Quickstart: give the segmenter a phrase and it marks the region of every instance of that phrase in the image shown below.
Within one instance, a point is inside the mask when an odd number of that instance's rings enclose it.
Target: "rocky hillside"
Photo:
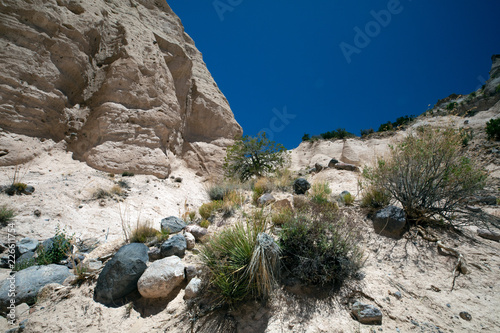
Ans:
[[[184,158],[192,168],[205,172],[218,166],[223,147],[242,131],[231,112],[228,102],[215,83],[193,41],[185,32],[180,20],[172,11],[165,1],[145,0],[118,1],[114,0],[81,1],[69,0],[29,1],[1,0],[0,8],[0,165],[12,165],[32,159],[38,152],[32,147],[47,139],[64,143],[75,159],[86,162],[91,167],[110,172],[128,171],[167,177],[177,157]]]

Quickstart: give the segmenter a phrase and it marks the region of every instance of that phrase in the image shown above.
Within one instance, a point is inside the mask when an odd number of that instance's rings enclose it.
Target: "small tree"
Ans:
[[[450,221],[456,213],[461,212],[466,203],[465,199],[484,186],[486,175],[466,154],[462,144],[462,139],[459,133],[452,129],[435,129],[422,127],[405,138],[402,143],[395,147],[391,147],[391,153],[390,158],[386,160],[380,159],[377,166],[373,169],[368,169],[365,174],[375,188],[387,191],[393,198],[401,203],[409,219],[417,222],[421,219],[440,217]]]
[[[488,138],[489,139],[493,139],[499,142],[500,138],[500,118],[496,118],[498,119],[490,119],[486,124],[486,131]]]
[[[287,157],[286,148],[282,145],[269,140],[266,136],[265,132],[261,132],[255,137],[245,136],[241,139],[236,141],[232,146],[228,147],[224,165],[224,169],[227,177],[237,177],[242,181],[246,181],[254,175],[260,177],[275,171],[279,168],[284,167],[288,161]]]

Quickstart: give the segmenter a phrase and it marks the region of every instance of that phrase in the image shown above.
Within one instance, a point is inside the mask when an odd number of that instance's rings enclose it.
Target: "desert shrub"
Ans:
[[[496,86],[495,93],[500,93],[500,84]]]
[[[279,272],[279,248],[270,236],[264,233],[266,225],[253,221],[247,221],[246,225],[240,222],[212,237],[201,249],[201,259],[210,271],[210,283],[219,302],[226,304],[234,304],[250,297],[258,299],[263,299],[267,298],[276,284]]]
[[[145,222],[141,222],[138,218],[135,228],[131,232],[129,239],[130,243],[146,243],[154,240],[158,238],[162,238],[161,232],[153,227],[151,220],[146,220]],[[168,239],[168,234],[167,237]]]
[[[390,201],[390,193],[382,189],[378,189],[373,186],[371,186],[365,189],[361,198],[361,207],[364,207],[376,209],[385,207],[389,205]]]
[[[110,193],[110,191],[100,188],[99,188],[95,190],[92,196],[95,199],[103,199],[108,197],[112,197],[112,193]]]
[[[348,138],[355,137],[355,135],[349,132],[343,128],[338,128],[338,129],[331,131],[330,131],[323,133],[320,134],[321,138],[326,139],[324,140],[333,139],[343,139]]]
[[[284,146],[269,140],[266,136],[265,132],[260,132],[257,137],[253,137],[245,136],[241,139],[236,141],[233,145],[227,148],[227,154],[225,159],[224,168],[226,176],[233,178],[237,178],[245,182],[253,176],[261,177],[273,172],[285,166],[288,162],[288,155]]]
[[[0,225],[4,226],[11,222],[15,216],[16,215],[14,210],[8,206],[7,205],[4,205],[0,206]]]
[[[396,200],[401,203],[409,219],[414,221],[435,217],[443,218],[450,221],[456,213],[461,212],[464,204],[464,199],[472,195],[484,186],[486,175],[467,155],[462,145],[462,139],[457,131],[450,129],[435,129],[428,127],[421,127],[416,132],[409,135],[397,147],[392,147],[390,157],[386,160],[380,159],[376,167],[365,172],[374,187],[387,192]]]
[[[133,177],[134,175],[134,173],[132,172],[126,171],[122,173],[122,177]]]
[[[374,132],[373,128],[369,128],[371,129],[361,129],[360,132],[361,137],[365,137],[369,135],[370,134],[374,133]]]
[[[280,233],[278,242],[283,253],[282,261],[287,271],[292,275],[307,284],[324,286],[329,285],[341,285],[344,280],[352,276],[361,267],[361,252],[356,245],[356,240],[345,222],[339,219],[336,213],[323,211],[319,214],[315,211],[310,214],[300,214],[295,218],[291,219],[284,224]]]
[[[294,216],[294,214],[292,210],[288,208],[283,208],[285,209],[277,209],[279,210],[273,212],[271,216],[271,220],[273,225],[276,226],[280,226],[290,221]]]
[[[319,182],[313,184],[309,192],[309,194],[311,197],[311,201],[315,203],[322,204],[328,202],[329,197],[331,193],[331,190],[329,186],[328,182]]]
[[[243,185],[234,182],[224,181],[218,182],[211,182],[205,186],[205,190],[212,201],[220,200],[224,200],[225,196],[230,193],[243,187]]]
[[[273,185],[271,181],[266,177],[262,177],[258,179],[257,179],[253,185],[252,189],[253,193],[252,197],[254,205],[256,203],[257,203],[258,198],[264,194],[264,193],[268,193],[272,192],[273,188]]]
[[[210,221],[209,221],[206,219],[202,219],[199,224],[200,226],[204,228],[208,228],[210,225]]]
[[[125,193],[124,192],[122,187],[118,185],[114,185],[110,190],[110,193],[113,195],[121,196]]]
[[[50,265],[48,264],[59,263],[63,259],[67,257],[71,249],[71,246],[74,241],[74,236],[66,234],[66,230],[56,227],[55,235],[52,239],[52,245],[46,248],[43,246],[39,246],[37,250],[37,264],[42,265]]]
[[[389,120],[389,122],[382,124],[379,126],[378,132],[382,132],[389,131],[393,130],[393,126],[391,122]]]
[[[459,131],[462,141],[462,146],[467,146],[470,142],[473,139],[474,135],[473,129],[460,128]]]
[[[284,191],[290,190],[292,188],[294,179],[292,173],[288,168],[284,168],[284,169],[277,170],[273,176],[270,179],[272,183],[273,187],[279,190]]]
[[[456,102],[451,102],[447,105],[446,109],[451,111],[451,110],[455,109],[458,105],[458,103]]]
[[[490,119],[486,124],[486,131],[488,138],[489,139],[493,139],[497,141],[500,140],[500,118],[496,118],[498,119]]]
[[[310,135],[306,133],[302,136],[302,141],[309,141],[310,139]]]
[[[207,219],[211,216],[217,211],[221,209],[223,205],[223,201],[210,201],[212,202],[202,204],[199,209],[199,213],[202,218],[203,219]]]
[[[129,183],[125,180],[119,180],[117,183],[118,186],[123,189],[130,189],[130,187]]]
[[[353,204],[355,200],[355,196],[354,196],[350,193],[346,192],[348,193],[344,193],[339,196],[340,201],[345,205],[348,206],[354,205]]]

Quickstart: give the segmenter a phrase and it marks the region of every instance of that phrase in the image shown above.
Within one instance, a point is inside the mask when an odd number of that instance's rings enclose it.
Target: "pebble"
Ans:
[[[449,303],[445,305],[449,308],[451,308],[451,304],[450,305]]]
[[[402,295],[400,291],[398,291],[394,293],[393,292],[393,296],[398,299],[398,300],[402,298]]]
[[[467,312],[465,311],[463,311],[459,313],[460,317],[465,320],[468,321],[472,320],[472,316]]]

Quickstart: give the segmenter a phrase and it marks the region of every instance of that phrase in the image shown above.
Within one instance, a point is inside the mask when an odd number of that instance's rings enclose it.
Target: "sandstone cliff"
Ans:
[[[14,145],[10,139],[19,135],[65,142],[74,157],[98,169],[111,172],[131,171],[166,177],[170,171],[170,167],[178,157],[183,157],[192,168],[206,170],[218,167],[225,144],[243,132],[235,120],[228,103],[211,76],[192,40],[185,32],[180,20],[172,11],[166,2],[161,0],[95,0],[91,1],[69,0],[0,0],[0,147],[4,152],[0,159],[2,165],[22,162],[27,159],[24,145]]]

